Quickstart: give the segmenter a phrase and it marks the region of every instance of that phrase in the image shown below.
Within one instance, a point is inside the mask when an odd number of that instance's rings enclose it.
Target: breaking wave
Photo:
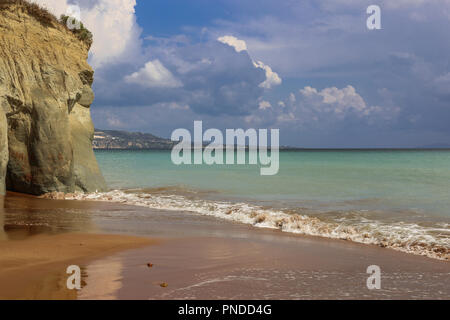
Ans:
[[[336,239],[348,240],[359,243],[375,245],[417,255],[422,255],[441,260],[450,260],[450,225],[446,223],[435,223],[425,226],[410,222],[384,222],[379,220],[367,218],[365,214],[352,213],[352,219],[338,218],[320,217],[287,210],[275,209],[270,209],[246,203],[235,203],[224,201],[192,199],[184,195],[175,195],[162,192],[152,193],[140,190],[126,191],[116,190],[104,193],[80,194],[82,193],[68,194],[63,197],[67,200],[86,200],[107,201],[164,210],[187,211],[203,215],[212,216],[226,220],[248,224],[258,227],[278,229],[285,232]],[[55,197],[51,193],[48,197]]]

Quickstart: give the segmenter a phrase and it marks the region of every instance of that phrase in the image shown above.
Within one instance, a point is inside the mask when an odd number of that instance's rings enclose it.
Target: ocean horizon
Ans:
[[[278,300],[450,299],[450,68],[449,57],[450,1],[381,1],[376,5],[361,1],[276,1],[0,0],[0,293],[0,300],[152,300],[150,312],[161,311],[170,318],[281,317],[282,310],[292,315],[305,306],[294,302],[278,304]],[[155,300],[171,300],[170,305]]]

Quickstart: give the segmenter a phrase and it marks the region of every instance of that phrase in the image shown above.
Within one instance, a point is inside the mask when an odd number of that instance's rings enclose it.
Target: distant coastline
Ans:
[[[161,138],[147,133],[133,132],[110,130],[104,130],[96,129],[94,134],[93,145],[94,150],[169,150],[173,147],[175,143],[168,139]]]
[[[170,150],[178,142],[174,142],[169,139],[162,138],[149,133],[133,132],[114,130],[95,129],[93,144],[94,150]],[[384,150],[389,151],[406,151],[429,150],[450,150],[450,144],[436,144],[432,145],[413,147],[398,148],[388,147],[358,148],[308,148],[285,146],[280,146],[280,151],[380,151]]]

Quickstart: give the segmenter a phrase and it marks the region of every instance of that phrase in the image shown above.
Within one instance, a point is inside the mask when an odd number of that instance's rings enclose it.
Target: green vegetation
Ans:
[[[93,39],[92,33],[80,22],[80,29],[72,29],[72,30],[67,27],[67,22],[69,17],[65,15],[61,15],[60,19],[58,19],[51,13],[46,9],[35,3],[24,0],[0,0],[0,10],[9,8],[13,5],[15,5],[23,10],[42,24],[46,26],[50,26],[54,25],[59,24],[63,25],[66,29],[70,31],[80,40],[86,43],[89,47],[92,45]],[[78,21],[74,21],[75,24]]]
[[[4,9],[9,8],[12,4],[22,8],[26,12],[31,16],[33,16],[37,20],[43,24],[48,26],[58,21],[57,20],[56,17],[47,10],[48,9],[43,8],[37,4],[24,0],[0,0],[0,9]]]
[[[89,48],[90,47],[93,41],[93,36],[91,32],[87,29],[81,21],[77,21],[75,18],[71,18],[73,19],[72,23],[74,24],[78,24],[79,22],[79,28],[75,28],[70,30],[77,36],[77,38],[84,42],[88,44]],[[59,22],[68,28],[67,23],[70,17],[66,15],[61,15]]]

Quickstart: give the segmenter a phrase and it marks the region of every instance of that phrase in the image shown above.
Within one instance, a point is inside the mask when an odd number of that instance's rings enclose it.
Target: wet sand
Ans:
[[[122,235],[74,233],[53,230],[38,224],[12,224],[3,226],[3,220],[5,216],[3,212],[3,199],[0,199],[0,223],[2,227],[0,231],[0,299],[77,299],[77,290],[68,290],[66,283],[68,275],[66,271],[69,265],[78,265],[82,268],[93,260],[108,256],[123,250],[156,244],[157,241],[147,238]],[[36,204],[33,197],[15,195],[11,198],[21,207],[26,206],[29,210],[28,203]],[[47,210],[53,204],[39,201],[37,205],[42,204],[42,209]]]
[[[73,265],[84,266],[91,260],[110,255],[122,250],[148,245],[153,242],[149,239],[127,236],[84,234],[76,234],[68,233],[56,235],[35,235],[24,240],[8,241],[0,241],[0,299],[73,299],[78,297],[76,291],[68,290],[66,284],[67,276],[66,271],[68,266]]]
[[[262,239],[224,239],[209,237],[167,241],[157,246],[124,252],[97,261],[86,267],[90,279],[103,279],[102,269],[114,267],[118,286],[104,290],[81,290],[80,299],[98,298],[104,296],[121,299],[297,299],[450,299],[450,267],[447,262],[433,261],[427,258],[406,255],[396,252],[386,252],[386,250],[342,243],[295,238],[284,238],[277,241],[269,241]],[[368,290],[366,283],[369,274],[366,273],[367,267],[375,264],[381,267],[381,290]],[[150,261],[154,264],[152,268],[145,267],[144,261]],[[160,283],[166,283],[167,287],[161,287]]]
[[[159,240],[157,244],[127,250],[126,240],[113,237],[121,247],[115,247],[114,252],[102,252],[102,258],[94,257],[83,251],[75,258],[82,265],[84,286],[76,296],[64,294],[58,289],[67,275],[61,274],[59,278],[46,267],[35,269],[47,276],[34,285],[43,288],[49,298],[109,299],[450,299],[450,263],[372,246],[357,244],[346,241],[333,240],[282,233],[277,230],[258,229],[247,225],[222,221],[209,217],[182,212],[164,211],[111,203],[46,200],[10,194],[6,199],[3,217],[5,230],[0,249],[18,247],[25,251],[35,246],[33,239],[48,243],[56,237],[66,238],[67,244],[57,241],[64,247],[75,246],[80,236],[84,239],[92,239],[94,243],[110,234],[118,234]],[[367,275],[366,270],[369,265],[379,265],[382,272],[381,290],[368,290],[366,286]],[[34,297],[14,282],[20,276],[10,277],[5,286],[0,273],[1,290],[14,291],[23,298]],[[5,261],[0,254],[0,266],[2,271]],[[48,259],[57,264],[56,257],[49,255]],[[72,234],[81,231],[89,235]],[[154,264],[150,269],[148,263]]]

